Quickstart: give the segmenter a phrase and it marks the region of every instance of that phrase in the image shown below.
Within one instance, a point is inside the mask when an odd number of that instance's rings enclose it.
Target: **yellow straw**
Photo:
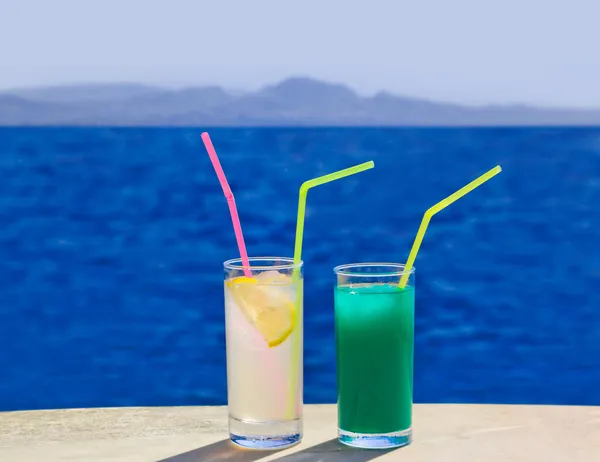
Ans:
[[[294,254],[294,264],[298,264],[301,259],[305,214],[307,195],[309,189],[314,187],[320,185],[370,169],[374,167],[374,161],[370,161],[349,168],[309,180],[303,183],[300,188],[299,194],[298,211],[296,232]]]
[[[300,263],[301,259],[306,203],[308,190],[314,187],[370,169],[374,167],[374,162],[370,161],[349,168],[306,181],[301,185],[299,193],[298,211],[296,232],[294,254],[294,264]],[[290,384],[288,407],[287,411],[291,417],[293,417],[295,401],[296,389],[298,378],[297,373],[300,367],[299,363],[300,343],[300,335],[296,335],[296,339],[292,346],[292,366],[292,378]],[[296,311],[296,321],[295,325],[299,327],[302,317],[302,311],[301,298],[297,296]],[[293,274],[293,280],[298,284],[299,269],[295,268]]]
[[[454,193],[436,204],[427,210],[424,215],[404,269],[404,273],[399,283],[399,288],[404,288],[408,281],[409,276],[430,220],[432,216],[439,212],[454,202],[467,194],[496,175],[501,172],[501,166],[496,166]]]

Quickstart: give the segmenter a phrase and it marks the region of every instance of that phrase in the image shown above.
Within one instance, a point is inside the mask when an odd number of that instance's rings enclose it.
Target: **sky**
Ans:
[[[501,103],[527,103],[548,106],[600,107],[600,0],[255,0],[0,0],[0,89],[70,83],[133,82],[174,86],[217,84],[234,90],[254,90],[292,76],[305,76],[346,84],[364,96],[383,90],[401,95],[472,104]]]

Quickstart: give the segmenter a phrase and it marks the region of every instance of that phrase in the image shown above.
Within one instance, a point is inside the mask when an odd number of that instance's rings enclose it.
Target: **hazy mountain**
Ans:
[[[18,89],[12,90],[8,93],[27,99],[46,102],[73,103],[95,101],[104,101],[119,100],[153,94],[153,93],[163,91],[160,87],[154,87],[140,84],[130,83],[114,83],[110,84],[78,84]]]
[[[60,104],[50,104],[43,102],[30,100],[10,94],[0,94],[0,125],[11,125],[20,124],[43,125],[51,124],[56,120],[60,120],[71,115],[72,107],[65,107]]]
[[[21,89],[0,93],[0,125],[44,125],[177,126],[240,126],[322,125],[355,126],[381,125],[385,126],[538,125],[600,125],[600,110],[583,110],[563,108],[539,108],[520,105],[494,105],[482,107],[471,107],[400,96],[382,92],[372,97],[361,97],[344,85],[328,83],[306,78],[292,78],[251,93],[231,93],[217,86],[197,87],[175,90],[136,84],[99,84],[59,86],[42,88]]]

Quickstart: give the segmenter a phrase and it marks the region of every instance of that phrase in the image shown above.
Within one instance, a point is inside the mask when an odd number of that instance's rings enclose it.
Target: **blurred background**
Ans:
[[[405,261],[425,209],[499,163],[504,172],[433,218],[416,262],[415,402],[600,404],[600,244],[600,63],[593,58],[600,34],[594,23],[600,8],[593,0],[554,5],[534,0],[493,5],[467,0],[441,2],[373,1],[360,7],[337,1],[222,3],[184,0],[167,3],[106,0],[102,2],[0,0],[0,410],[80,407],[226,404],[223,261],[238,256],[228,208],[199,135],[208,130],[234,192],[250,256],[292,256],[299,187],[305,180],[374,159],[375,169],[311,190],[308,197],[303,256],[305,263],[305,403],[336,402],[332,267],[358,261]]]

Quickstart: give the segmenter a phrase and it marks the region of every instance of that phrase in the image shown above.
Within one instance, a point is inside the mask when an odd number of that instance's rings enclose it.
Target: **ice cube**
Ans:
[[[290,276],[279,272],[276,270],[270,270],[259,273],[255,278],[258,284],[290,284],[291,280]]]

